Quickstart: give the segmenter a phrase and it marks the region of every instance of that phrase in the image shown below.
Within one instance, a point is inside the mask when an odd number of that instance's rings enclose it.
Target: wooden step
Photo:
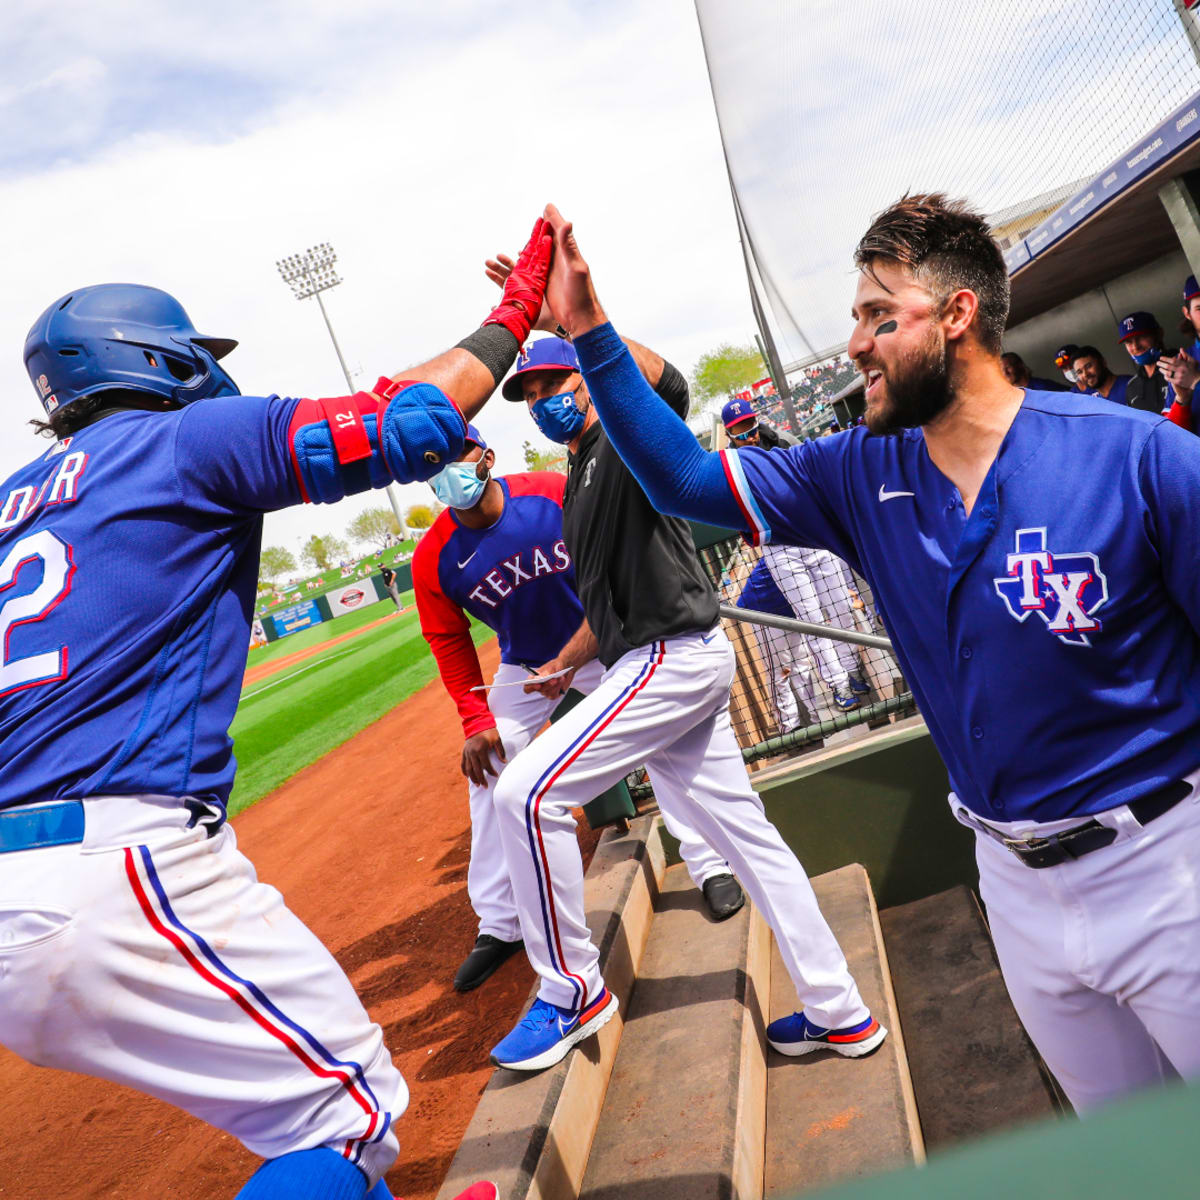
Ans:
[[[1057,1106],[1052,1084],[1009,1000],[986,925],[973,893],[961,886],[927,898],[885,910],[880,914],[897,998],[906,1029],[913,1085],[927,1146],[937,1148],[1056,1112]]]
[[[498,1069],[490,1079],[437,1198],[450,1200],[479,1178],[495,1181],[503,1200],[560,1200],[577,1197],[624,1023],[625,1014],[648,937],[665,865],[658,817],[648,816],[633,820],[626,835],[608,829],[601,838],[585,879],[585,902],[589,927],[600,954],[600,965],[607,985],[619,998],[622,1010],[594,1037],[586,1040],[554,1068],[531,1076]]]
[[[769,932],[760,915],[748,902],[737,915],[717,924],[709,918],[703,899],[681,866],[668,869],[656,908],[656,915],[626,1016],[625,1027],[581,1192],[585,1200],[757,1200],[761,1197],[765,1076],[763,1004],[768,980]]]
[[[889,1030],[889,1037],[877,1051],[863,1059],[846,1059],[829,1050],[793,1058],[768,1050],[764,1195],[769,1198],[791,1196],[843,1180],[924,1159],[924,1149],[878,915],[866,870],[854,864],[820,875],[812,881],[822,911],[841,946],[870,1012]],[[773,942],[770,1020],[790,1014],[797,1008],[796,991]]]

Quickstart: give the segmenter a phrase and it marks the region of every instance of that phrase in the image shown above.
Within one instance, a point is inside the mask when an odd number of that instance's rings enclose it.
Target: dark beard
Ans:
[[[934,339],[917,355],[898,369],[893,369],[885,379],[887,397],[886,408],[866,411],[865,423],[870,433],[883,436],[894,436],[906,430],[927,424],[947,408],[953,398],[949,375],[948,358],[945,348]]]

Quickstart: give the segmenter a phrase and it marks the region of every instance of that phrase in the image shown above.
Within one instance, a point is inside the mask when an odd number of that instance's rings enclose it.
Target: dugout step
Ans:
[[[573,1200],[579,1193],[638,971],[642,960],[666,864],[657,815],[633,819],[626,834],[610,828],[601,837],[584,882],[588,925],[600,953],[600,966],[607,984],[621,1002],[620,1013],[555,1067],[532,1076],[498,1069],[487,1085],[437,1198],[450,1200],[480,1178],[496,1182],[501,1200]]]
[[[717,924],[709,918],[703,898],[681,865],[667,869],[632,998],[626,1007],[625,1026],[581,1191],[581,1200],[752,1200],[761,1198],[765,1072],[763,1008],[769,976],[770,931],[749,900],[737,915]]]
[[[766,1127],[763,1192],[765,1198],[789,1197],[844,1180],[924,1160],[924,1147],[905,1049],[905,1032],[901,1028],[878,914],[866,870],[857,863],[815,877],[812,882],[820,907],[844,952],[864,1000],[875,1017],[889,1030],[889,1037],[877,1051],[862,1059],[846,1059],[829,1050],[791,1058],[767,1049]],[[796,1007],[795,990],[772,938],[769,1020],[789,1015]]]
[[[973,892],[962,886],[881,912],[880,918],[891,966],[894,988],[907,1035],[912,1080],[924,1135],[929,1149],[938,1149],[1002,1128],[1048,1116],[1058,1111],[1057,1093],[1045,1067],[1021,1025],[1006,990],[985,921]]]

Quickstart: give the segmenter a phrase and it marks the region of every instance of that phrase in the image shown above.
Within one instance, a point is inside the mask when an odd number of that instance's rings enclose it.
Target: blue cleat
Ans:
[[[767,1028],[767,1039],[772,1048],[787,1056],[798,1056],[822,1049],[830,1049],[846,1057],[859,1057],[867,1055],[880,1046],[889,1032],[871,1016],[855,1025],[838,1029],[824,1029],[811,1024],[802,1013],[798,1012],[771,1022]]]
[[[598,996],[579,1012],[559,1007],[538,998],[509,1035],[493,1048],[490,1057],[493,1064],[506,1069],[521,1071],[539,1071],[560,1062],[573,1046],[589,1037],[607,1023],[618,1010],[618,999],[604,987]]]
[[[835,707],[841,711],[846,712],[856,709],[859,705],[859,700],[856,695],[843,693],[836,688],[832,690],[832,696]]]
[[[871,690],[870,686],[861,675],[850,674],[848,678],[849,686],[852,693],[857,696],[866,696]]]

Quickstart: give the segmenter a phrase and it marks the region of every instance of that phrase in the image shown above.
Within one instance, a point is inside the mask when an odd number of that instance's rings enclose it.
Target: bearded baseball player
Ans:
[[[660,509],[742,529],[754,540],[824,546],[851,562],[869,581],[952,782],[951,812],[976,832],[981,889],[1008,990],[1037,1047],[1077,1108],[1083,1111],[1167,1076],[1200,1074],[1200,933],[1196,881],[1200,868],[1200,655],[1195,618],[1200,568],[1194,498],[1200,493],[1200,444],[1173,422],[1096,398],[1016,389],[1005,380],[998,360],[1010,295],[1004,261],[982,218],[939,195],[907,196],[878,217],[856,247],[858,279],[849,352],[866,378],[867,427],[792,450],[707,453],[642,378],[599,304],[570,228],[554,210],[556,312],[573,334],[594,403],[614,444]]]
[[[453,980],[457,991],[470,991],[484,982],[509,957],[522,948],[520,925],[494,807],[494,787],[506,761],[522,751],[544,726],[568,688],[587,694],[600,683],[602,664],[583,653],[593,643],[575,587],[575,570],[563,539],[562,507],[566,476],[550,471],[494,477],[495,456],[474,425],[468,427],[463,453],[429,481],[438,499],[447,506],[421,541],[413,558],[413,581],[422,630],[438,664],[440,676],[462,719],[464,738],[461,765],[467,779],[472,830],[467,892],[479,922],[479,936]],[[744,898],[726,863],[686,827],[671,823],[693,881],[701,888],[714,920],[734,915]],[[501,663],[489,686],[485,685],[467,614],[491,627],[499,635]],[[505,393],[547,366],[523,353],[516,373],[505,384]],[[542,684],[524,686],[536,671],[554,676]],[[550,349],[572,354],[569,344],[549,337]]]
[[[543,435],[569,448],[570,472],[563,499],[563,531],[593,643],[585,652],[605,665],[603,679],[591,694],[508,763],[496,786],[495,803],[527,955],[540,977],[538,996],[521,1021],[492,1051],[492,1062],[512,1070],[533,1071],[549,1067],[610,1020],[619,1004],[600,976],[598,953],[585,922],[582,866],[570,812],[644,762],[663,813],[686,825],[724,857],[775,933],[785,962],[810,1019],[791,1036],[771,1043],[789,1055],[829,1048],[852,1058],[872,1052],[888,1035],[865,1006],[800,864],[767,818],[752,788],[730,722],[728,707],[735,656],[719,625],[716,596],[698,560],[687,524],[658,515],[608,442],[592,408],[573,352],[562,342],[558,359],[505,385],[505,398],[524,400]],[[629,343],[643,387],[653,388],[679,413],[688,409],[688,386],[679,371],[642,345]]]
[[[266,1161],[238,1195],[246,1200],[387,1198],[383,1175],[397,1155],[394,1121],[406,1108],[408,1088],[336,960],[241,856],[224,810],[235,772],[228,729],[238,702],[254,601],[263,513],[302,502],[329,503],[387,482],[424,480],[461,452],[466,421],[509,367],[540,303],[550,248],[540,221],[499,305],[461,345],[365,393],[323,401],[242,396],[219,362],[237,343],[200,334],[176,299],[152,287],[118,284],[82,288],[57,300],[35,322],[25,346],[26,363],[57,442],[0,487],[0,619],[5,631],[0,677],[4,769],[0,795],[0,1039],[32,1063],[100,1076],[164,1099],[235,1136]],[[493,1200],[494,1186],[478,1185],[464,1195]]]

